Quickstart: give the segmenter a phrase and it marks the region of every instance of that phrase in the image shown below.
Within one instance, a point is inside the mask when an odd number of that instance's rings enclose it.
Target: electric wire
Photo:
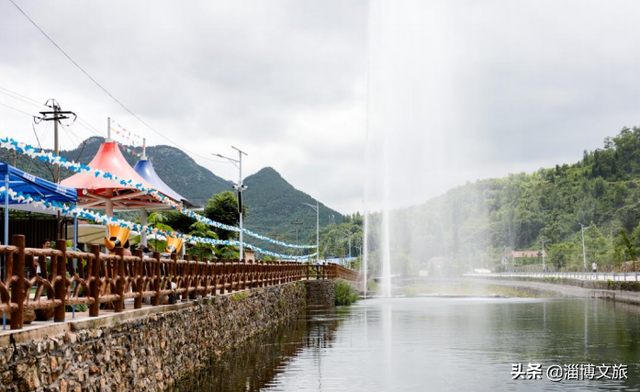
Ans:
[[[2,91],[0,91],[0,93],[12,98],[23,102],[30,105],[40,108],[40,109],[45,108],[45,106],[41,104],[36,104],[28,101],[19,97],[17,97],[9,93]],[[0,89],[3,89],[1,86]]]
[[[112,94],[87,72],[50,37],[12,0],[9,0],[31,23],[35,27],[71,62],[87,77],[98,87],[119,105],[130,114],[152,131],[166,140],[178,147],[202,159],[214,162],[218,162],[218,161],[196,153],[185,148],[158,131],[127,107]]]
[[[31,114],[16,108],[9,105],[3,104],[5,103],[0,103],[0,105],[8,108],[21,113],[27,115],[31,117],[36,117],[35,115]]]
[[[43,104],[38,101],[24,95],[11,90],[4,87],[0,86],[0,90],[3,90],[7,92],[20,97],[28,100],[33,102],[32,104],[36,105],[40,107],[44,107],[46,108],[47,106]]]

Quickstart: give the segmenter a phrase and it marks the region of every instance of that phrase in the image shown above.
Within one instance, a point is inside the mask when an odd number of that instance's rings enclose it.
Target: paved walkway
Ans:
[[[584,288],[576,286],[542,282],[514,280],[514,276],[497,274],[485,274],[473,276],[469,275],[465,275],[466,279],[476,282],[484,283],[516,288],[521,287],[571,298],[597,298],[606,299],[638,305],[640,305],[640,293],[621,290],[611,290]],[[522,275],[529,277],[529,275]]]

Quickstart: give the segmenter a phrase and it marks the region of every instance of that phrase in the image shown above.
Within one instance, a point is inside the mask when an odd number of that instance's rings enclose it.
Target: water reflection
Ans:
[[[638,307],[596,300],[412,298],[414,299],[368,300],[346,309],[313,311],[286,327],[252,341],[218,361],[212,362],[208,368],[183,384],[183,390],[224,391],[292,391],[305,390],[328,391],[413,391],[418,390],[451,391],[467,390],[482,391],[511,390],[515,391],[606,390],[638,391],[640,366],[640,312]],[[525,367],[530,363],[542,363],[545,368],[553,364],[628,364],[629,380],[572,380],[555,383],[545,380],[511,380],[511,364],[522,363]]]
[[[271,332],[256,337],[218,358],[213,358],[202,370],[179,382],[174,389],[175,392],[200,391],[220,392],[225,391],[259,391],[269,386],[278,374],[286,370],[292,357],[296,356],[304,349],[308,349],[316,359],[318,366],[313,370],[321,374],[322,350],[331,348],[330,342],[333,338],[341,317],[345,316],[345,311],[332,308],[319,309],[309,309],[307,313]]]

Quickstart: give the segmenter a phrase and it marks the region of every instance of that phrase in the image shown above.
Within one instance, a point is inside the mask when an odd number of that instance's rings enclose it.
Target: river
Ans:
[[[640,310],[636,307],[599,300],[445,297],[420,297],[391,299],[369,299],[348,307],[311,310],[287,326],[254,340],[217,360],[178,386],[179,390],[222,391],[517,391],[611,390],[638,391],[640,384]],[[556,365],[562,369],[562,375],[546,373],[551,366],[557,370]],[[522,376],[513,379],[519,370],[518,363],[522,366]],[[542,371],[538,380],[537,375],[538,363]]]

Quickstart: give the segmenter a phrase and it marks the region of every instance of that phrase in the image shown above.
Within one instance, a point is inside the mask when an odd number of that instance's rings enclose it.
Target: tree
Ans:
[[[239,220],[238,201],[234,193],[230,191],[226,191],[214,195],[208,201],[207,205],[204,210],[204,215],[210,219],[231,226],[239,226]],[[217,235],[220,240],[227,240],[236,238],[236,232],[217,228],[211,228]],[[247,211],[245,205],[243,205],[243,215],[246,215]]]
[[[188,254],[192,256],[198,255],[201,261],[205,257],[210,258],[212,255],[217,254],[218,251],[214,245],[205,243],[197,243],[188,250]],[[189,234],[197,237],[217,239],[218,237],[216,233],[207,225],[201,222],[196,222],[191,225],[191,230]]]

